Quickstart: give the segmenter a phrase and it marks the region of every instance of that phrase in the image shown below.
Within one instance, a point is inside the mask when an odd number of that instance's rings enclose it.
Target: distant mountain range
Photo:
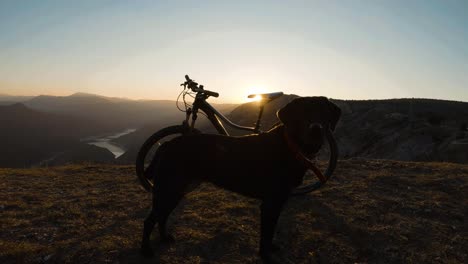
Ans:
[[[8,105],[13,104],[19,102],[23,102],[31,99],[35,97],[33,96],[14,96],[6,94],[0,94],[0,105]]]
[[[52,113],[59,113],[99,122],[102,127],[109,131],[114,131],[129,128],[137,128],[149,123],[161,120],[171,120],[182,115],[175,106],[175,102],[163,100],[151,101],[117,100],[113,98],[82,94],[73,94],[75,95],[61,97],[55,96],[37,96],[23,103],[32,109]]]
[[[19,97],[15,99],[21,102],[28,107],[34,110],[51,113],[60,114],[76,117],[98,122],[100,127],[108,132],[132,128],[139,128],[148,125],[161,122],[164,120],[168,122],[175,119],[182,119],[185,115],[177,109],[175,101],[165,100],[133,100],[122,98],[116,98],[84,93],[76,93],[69,96],[54,96],[42,95],[34,97]],[[231,104],[214,104],[219,108],[232,108],[237,105]],[[12,97],[6,96],[0,96],[0,101],[5,97],[4,105],[11,104]]]
[[[25,167],[33,165],[52,165],[82,161],[133,164],[138,150],[145,139],[161,128],[170,125],[180,124],[185,115],[175,108],[175,102],[162,100],[142,101],[99,96],[81,93],[68,96],[40,96],[29,98],[25,97],[22,104],[10,102],[8,105],[0,106],[0,167]],[[340,158],[360,157],[412,161],[445,161],[468,163],[468,103],[426,99],[358,100],[332,100],[343,109],[343,115],[335,133],[340,151]],[[134,132],[116,139],[113,142],[128,151],[116,160],[108,150],[85,144],[80,140],[87,137],[118,132],[130,128],[137,128]],[[242,125],[251,126],[255,123],[258,112],[258,106],[255,102],[239,105],[214,105],[219,110],[227,114],[232,121]],[[267,129],[277,122],[276,111],[298,96],[292,95],[285,95],[266,105],[262,121],[263,129]],[[197,127],[206,132],[212,131],[208,122],[201,117]],[[230,129],[231,135],[241,135],[243,132]]]
[[[68,156],[77,158],[72,161],[89,161],[112,162],[113,156],[110,152],[104,149],[88,145],[80,142],[80,138],[101,132],[97,123],[92,122],[88,120],[61,115],[39,112],[31,109],[20,103],[6,106],[0,106],[0,124],[2,124],[0,131],[0,167],[27,167],[35,165],[53,165],[58,164],[57,160],[63,160],[63,163],[71,161],[63,158]]]
[[[133,100],[121,98],[115,98],[83,93],[78,93],[68,96],[48,96],[44,95],[33,97],[14,97],[6,95],[0,95],[0,122],[2,126],[0,133],[0,167],[25,167],[33,165],[50,165],[61,164],[73,161],[82,161],[113,162],[114,158],[108,150],[84,144],[81,139],[92,136],[114,133],[130,128],[141,128],[158,126],[162,124],[171,124],[178,123],[184,118],[184,114],[177,109],[175,101],[163,100]],[[233,108],[236,105],[226,104],[215,105],[218,109]]]

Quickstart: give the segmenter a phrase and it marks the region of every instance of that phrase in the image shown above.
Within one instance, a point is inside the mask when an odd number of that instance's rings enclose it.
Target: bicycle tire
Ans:
[[[324,182],[320,181],[299,186],[293,190],[292,195],[300,195],[309,193],[318,189],[322,187],[332,176],[337,164],[338,154],[338,149],[335,138],[334,139],[333,132],[328,128],[324,129],[324,134],[330,150],[330,154],[327,161],[328,163],[324,172],[322,172],[326,179]]]
[[[138,177],[139,181],[142,186],[146,191],[151,192],[153,187],[153,183],[151,179],[146,177],[145,174],[146,171],[145,164],[146,159],[150,151],[155,145],[160,143],[164,138],[171,136],[180,136],[185,134],[189,131],[187,127],[182,125],[176,125],[164,128],[158,131],[153,134],[144,142],[139,151],[137,156],[136,163],[136,173]],[[200,131],[193,129],[191,133],[200,133]],[[154,152],[156,156],[157,149]]]

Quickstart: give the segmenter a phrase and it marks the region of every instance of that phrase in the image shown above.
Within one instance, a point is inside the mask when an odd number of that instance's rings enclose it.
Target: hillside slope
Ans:
[[[340,100],[330,99],[342,109],[342,115],[335,132],[335,137],[340,148],[340,157],[345,158],[357,157],[411,161],[444,161],[468,164],[468,103],[462,102],[428,99],[401,99],[379,100]],[[238,107],[231,112],[230,117],[234,122],[244,125],[253,125],[257,117],[258,107],[257,103],[248,103]],[[275,112],[297,96],[294,95],[285,95],[266,105],[262,123],[265,130],[278,121]]]
[[[26,101],[31,99],[35,96],[16,96],[5,94],[0,93],[0,105],[9,105],[17,103]]]
[[[20,103],[7,106],[0,106],[0,167],[28,167],[32,165],[49,164],[63,164],[72,160],[76,162],[83,161],[112,162],[114,157],[109,151],[80,142],[80,138],[102,132],[94,122],[79,118],[56,114],[46,113],[33,110]]]
[[[150,260],[142,259],[138,253],[143,220],[148,212],[151,197],[138,186],[133,166],[72,165],[64,167],[33,169],[0,169],[0,263],[136,263],[260,263],[257,254],[259,231],[259,202],[205,184],[190,194],[174,212],[170,224],[177,241],[172,246],[160,247],[157,233],[153,237],[153,247],[158,248],[156,257]],[[334,179],[320,191],[304,196],[292,198],[280,219],[276,240],[283,248],[281,257],[284,263],[403,263],[467,263],[468,232],[466,222],[468,198],[468,166],[443,163],[412,163],[391,161],[354,159],[340,162]]]
[[[118,100],[114,98],[79,93],[68,96],[38,96],[24,103],[29,107],[36,110],[53,113],[60,113],[82,118],[98,122],[100,127],[105,128],[109,131],[116,131],[129,128],[136,128],[154,120],[171,120],[179,116],[179,112],[175,106],[175,102],[166,100],[152,101]]]
[[[448,161],[468,164],[468,132],[466,128],[468,123],[468,103],[462,102],[427,99],[393,99],[388,100],[345,101],[339,100],[335,101],[344,111],[343,117],[337,129],[336,134],[342,157],[361,157],[413,161]]]
[[[117,131],[130,128],[140,128],[150,124],[180,123],[184,116],[177,108],[175,101],[167,100],[134,100],[101,96],[92,94],[80,93],[76,93],[69,96],[37,96],[25,102],[25,105],[33,109],[46,112],[65,114],[98,122],[99,127],[105,128],[109,131]],[[216,108],[225,109],[233,109],[236,105],[229,104],[214,104]]]

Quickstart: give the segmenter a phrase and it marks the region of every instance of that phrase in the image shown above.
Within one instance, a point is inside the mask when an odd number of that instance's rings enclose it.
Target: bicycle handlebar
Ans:
[[[186,82],[180,85],[191,89],[194,92],[206,94],[206,95],[216,97],[216,98],[219,97],[219,93],[203,89],[203,85],[199,85],[187,75],[185,75]]]
[[[219,93],[211,91],[198,88],[193,89],[193,88],[191,89],[195,92],[202,92],[202,93],[207,95],[210,96],[217,97],[215,98],[219,97]]]

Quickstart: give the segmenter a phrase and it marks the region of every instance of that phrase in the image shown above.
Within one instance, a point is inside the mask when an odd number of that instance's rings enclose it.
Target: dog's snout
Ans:
[[[319,128],[317,129],[322,129],[322,125],[319,123],[314,123],[316,122],[309,124],[309,129],[314,129]]]
[[[303,152],[307,154],[309,154],[316,153],[320,148],[323,143],[323,127],[321,123],[316,122],[312,122],[307,125],[307,129],[304,132],[303,138],[302,140],[303,148]]]

